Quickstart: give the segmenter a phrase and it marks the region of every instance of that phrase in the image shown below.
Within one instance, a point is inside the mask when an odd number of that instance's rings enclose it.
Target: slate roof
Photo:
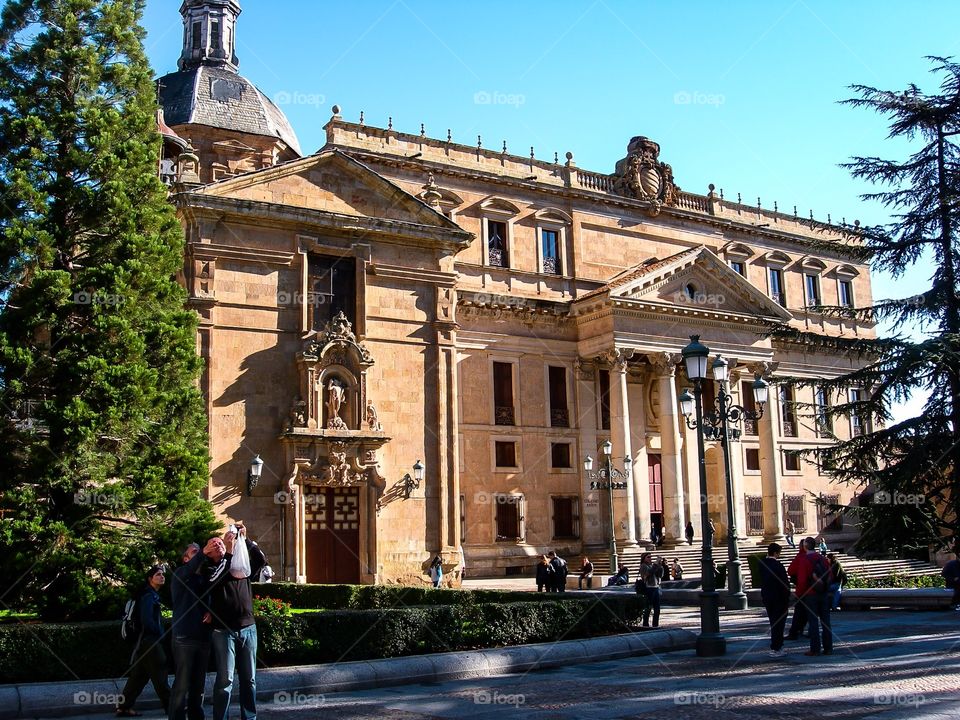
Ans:
[[[165,120],[169,126],[191,123],[264,136],[280,138],[297,153],[301,154],[299,142],[293,129],[283,112],[248,80],[232,70],[204,65],[193,69],[168,74],[161,78],[161,97]]]

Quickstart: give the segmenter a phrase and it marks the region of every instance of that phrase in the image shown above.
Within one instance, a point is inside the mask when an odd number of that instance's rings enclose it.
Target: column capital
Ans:
[[[575,379],[582,381],[593,381],[596,377],[596,363],[592,360],[577,357],[574,361],[573,367]]]
[[[679,353],[657,352],[655,353],[648,353],[646,356],[647,360],[653,367],[656,371],[658,376],[673,376],[675,373],[676,365],[681,361],[682,357]]]

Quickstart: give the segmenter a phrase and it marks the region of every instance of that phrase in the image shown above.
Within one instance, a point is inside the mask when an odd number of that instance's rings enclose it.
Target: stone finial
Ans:
[[[502,154],[507,154],[507,144],[506,140],[503,141],[502,150]]]
[[[452,140],[452,136],[451,129],[448,128],[447,135],[447,143],[450,143]]]
[[[423,123],[421,123],[420,134],[421,137],[425,137],[425,124]]]
[[[439,192],[439,188],[435,181],[434,175],[430,172],[427,182],[423,187],[423,191],[422,196],[425,203],[436,210],[440,212],[440,201],[443,195]]]
[[[388,131],[392,131],[393,129],[392,116],[388,116]]]
[[[359,121],[359,125],[363,126],[365,121],[364,116],[364,112],[362,109],[360,112]]]

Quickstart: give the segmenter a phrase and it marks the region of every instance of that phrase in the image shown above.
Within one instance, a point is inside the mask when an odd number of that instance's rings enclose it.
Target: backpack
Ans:
[[[140,597],[127,599],[121,618],[121,637],[128,642],[133,642],[137,641],[142,631],[140,615]]]
[[[832,582],[832,571],[829,561],[823,556],[819,554],[813,561],[810,579],[809,592],[815,594],[825,594],[829,591],[829,587]]]

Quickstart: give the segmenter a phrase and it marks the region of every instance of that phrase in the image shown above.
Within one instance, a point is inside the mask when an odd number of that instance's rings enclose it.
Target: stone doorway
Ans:
[[[304,511],[305,531],[306,581],[310,583],[344,583],[355,584],[360,582],[360,496],[358,487],[335,487],[313,486],[307,488]]]

